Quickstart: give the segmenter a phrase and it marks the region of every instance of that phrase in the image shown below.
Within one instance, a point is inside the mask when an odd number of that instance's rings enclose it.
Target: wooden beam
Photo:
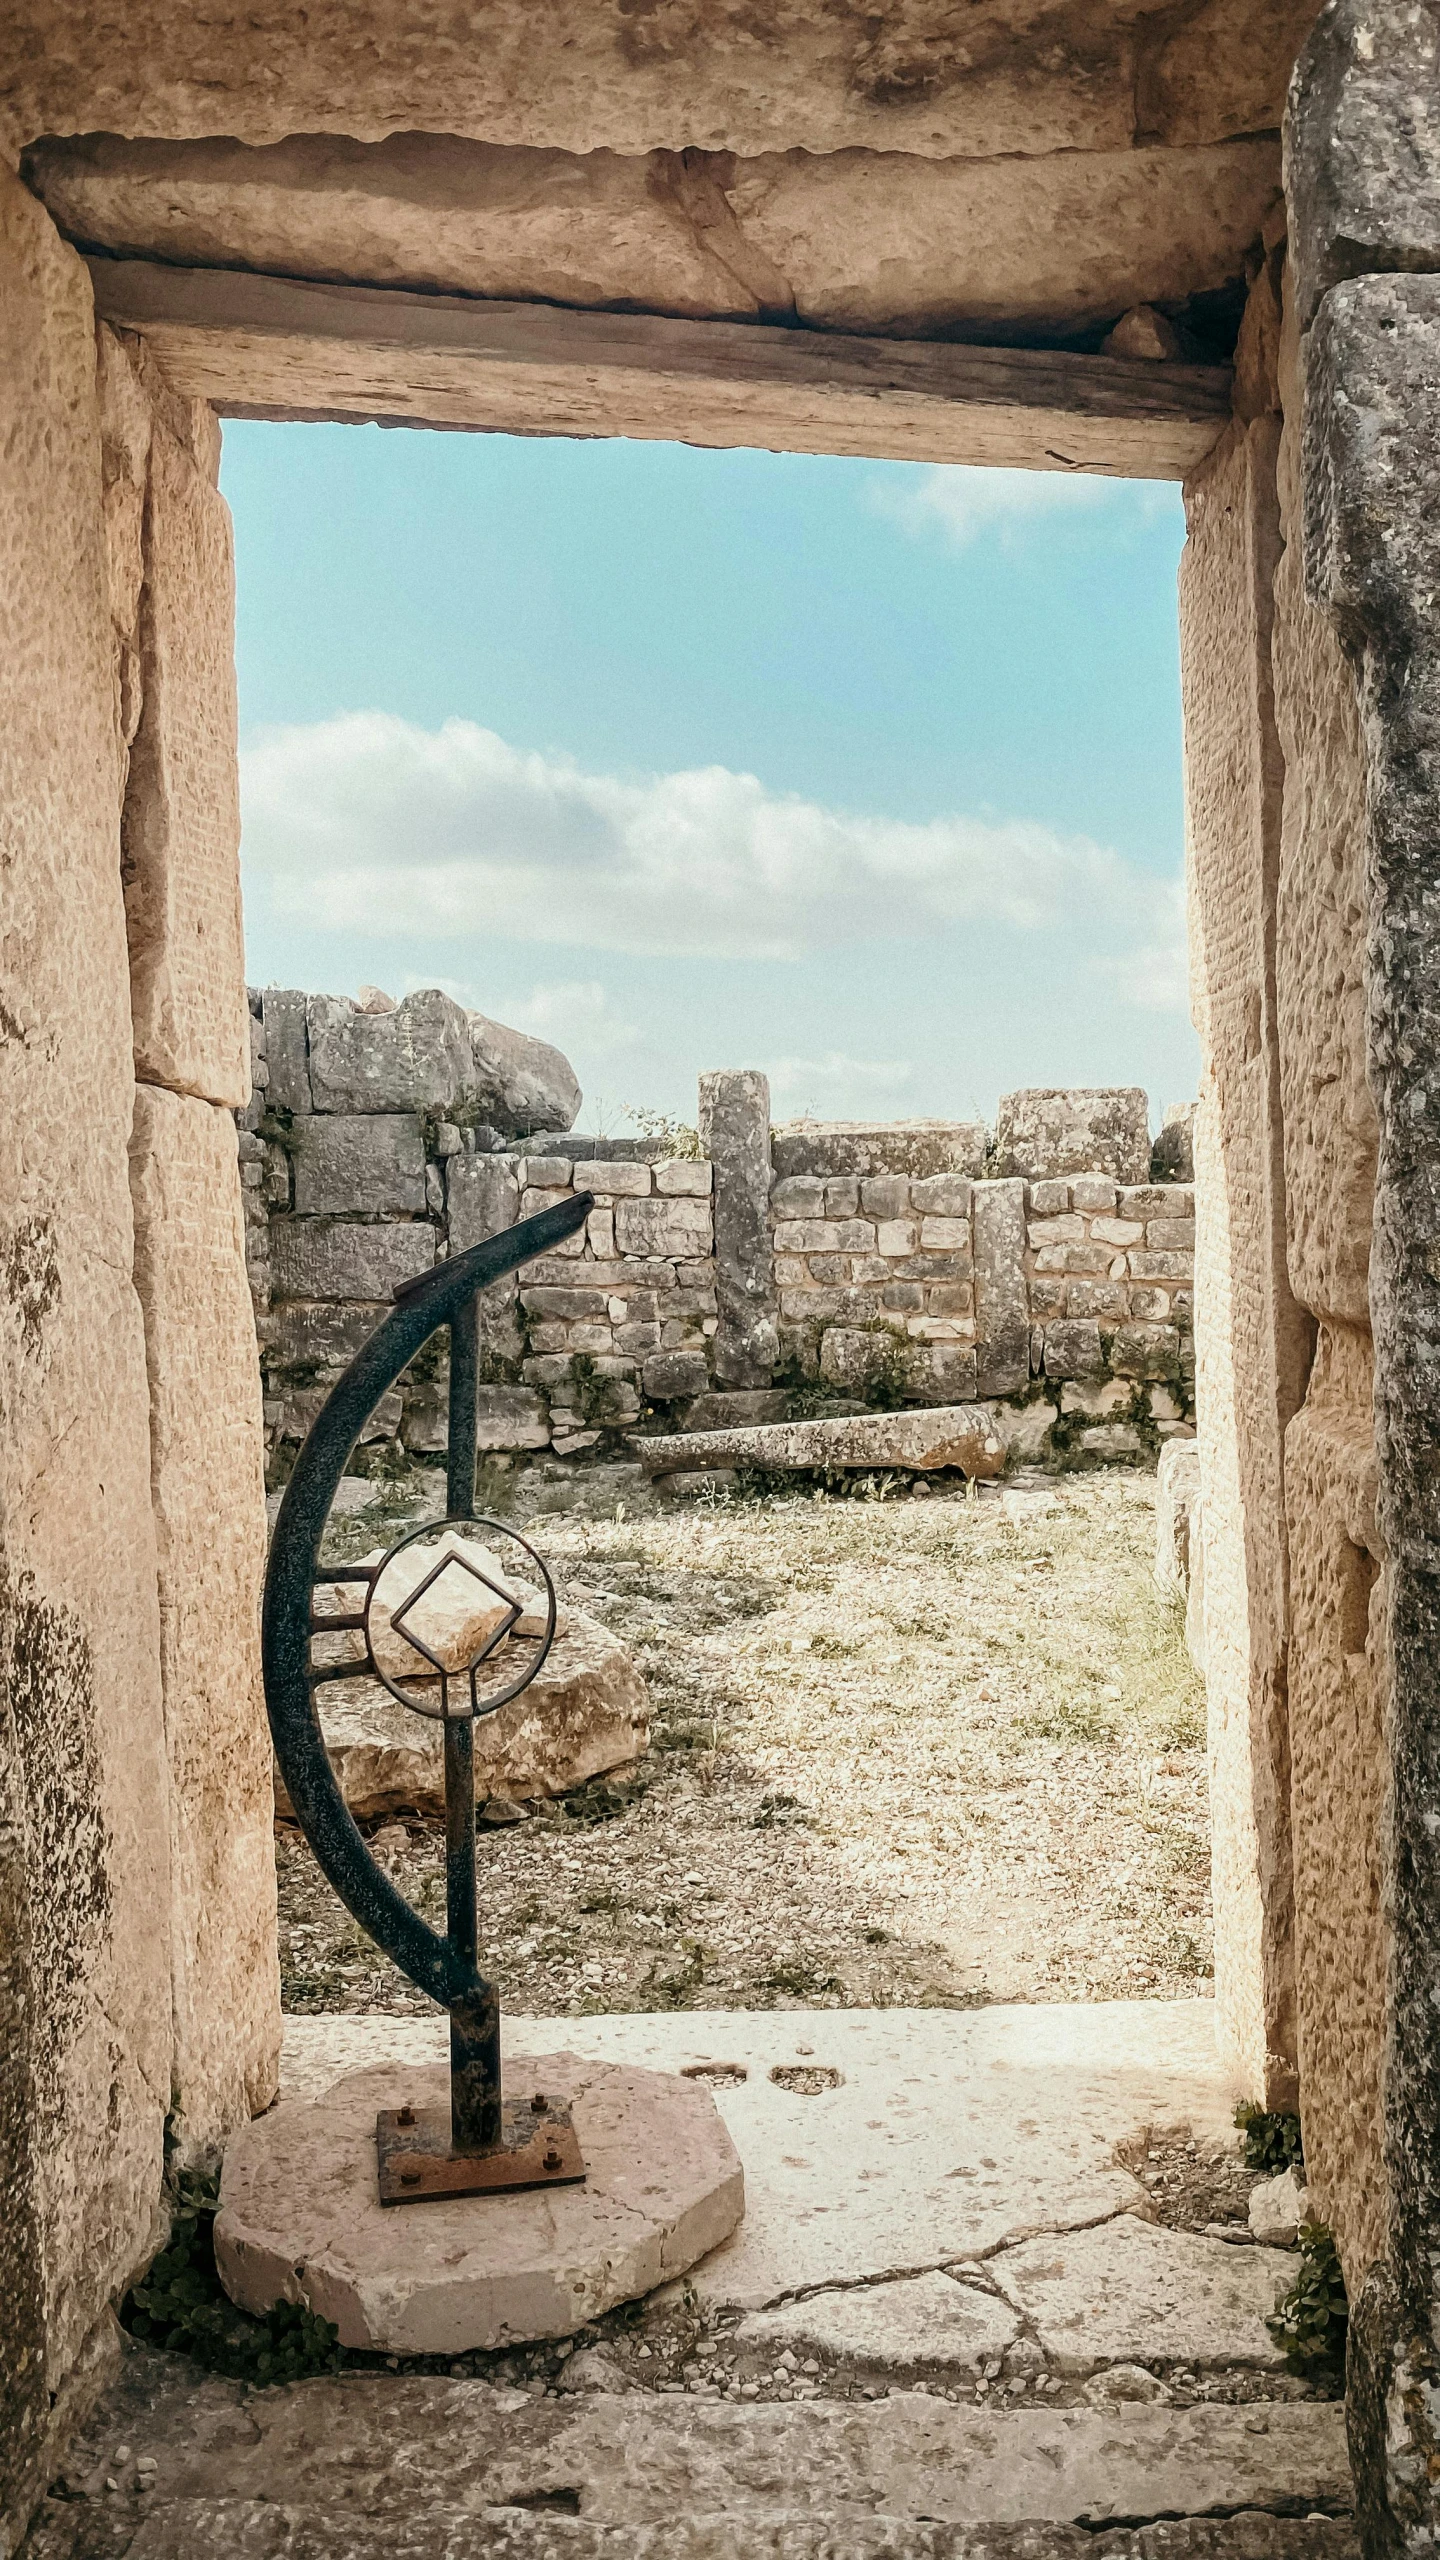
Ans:
[[[724,322],[594,313],[309,282],[253,273],[96,258],[89,261],[99,316],[146,337],[175,387],[231,416],[358,421],[532,435],[633,438],[930,462],[996,464],[1172,480],[1189,475],[1230,419],[1229,370],[1040,351],[870,338]]]

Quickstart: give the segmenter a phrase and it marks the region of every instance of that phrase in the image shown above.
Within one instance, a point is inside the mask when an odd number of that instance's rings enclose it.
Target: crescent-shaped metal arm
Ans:
[[[451,1511],[474,1511],[474,1333],[463,1319],[481,1291],[557,1245],[583,1225],[594,1198],[585,1192],[441,1263],[397,1294],[395,1306],[338,1381],[302,1446],[279,1508],[265,1582],[262,1625],[265,1695],[276,1759],[294,1810],[324,1873],[351,1914],[417,1986],[450,2011],[494,2008],[496,1996],[476,1971],[473,1949],[439,1935],[413,1910],[373,1859],[336,1782],[313,1703],[310,1654],[313,1585],[327,1578],[318,1559],[326,1522],[344,1468],[373,1409],[433,1333],[448,1322],[468,1390],[458,1401],[467,1410],[468,1449],[456,1448],[457,1380],[452,1376]]]

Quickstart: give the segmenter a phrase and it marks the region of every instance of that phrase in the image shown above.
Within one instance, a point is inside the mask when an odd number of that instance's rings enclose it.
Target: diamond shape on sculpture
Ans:
[[[519,1622],[523,1612],[513,1595],[487,1575],[456,1547],[451,1547],[410,1592],[399,1608],[389,1612],[389,1628],[441,1676],[465,1677],[486,1660]],[[440,1587],[451,1572],[464,1573],[491,1595],[499,1605],[498,1616],[490,1615],[477,1647],[473,1637],[462,1658],[454,1658],[458,1639],[453,1621],[458,1612],[453,1590],[447,1606],[439,1600]],[[431,1634],[437,1644],[451,1638],[442,1654],[423,1636],[411,1615],[433,1594]],[[444,1624],[444,1634],[433,1623],[437,1613]]]

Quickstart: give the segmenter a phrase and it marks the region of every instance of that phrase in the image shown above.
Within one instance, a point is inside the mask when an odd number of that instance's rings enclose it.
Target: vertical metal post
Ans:
[[[499,2003],[494,1988],[479,1982],[473,1722],[469,1717],[447,1720],[444,1729],[446,1822],[447,1932],[451,1948],[475,1988],[451,2002],[451,2149],[472,2154],[497,2147],[502,2128]],[[447,1510],[452,1519],[474,1517],[479,1321],[478,1301],[473,1297],[451,1320],[447,1469]]]

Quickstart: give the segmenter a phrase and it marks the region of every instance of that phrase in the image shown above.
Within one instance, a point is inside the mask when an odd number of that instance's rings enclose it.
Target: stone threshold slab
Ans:
[[[585,2058],[705,2077],[745,2168],[746,2214],[736,2234],[697,2267],[691,2281],[704,2302],[750,2312],[808,2293],[978,2261],[984,2281],[1002,2289],[1000,2252],[1125,2217],[1120,2257],[1132,2267],[1134,2221],[1152,2211],[1141,2183],[1114,2155],[1141,2131],[1185,2128],[1202,2147],[1231,2149],[1236,2091],[1215,2047],[1211,2002],[999,2005],[973,2011],[721,2011],[504,2021],[507,2056],[565,2048]],[[1199,2303],[1198,2265],[1213,2265],[1216,2286],[1232,2285],[1238,2262],[1272,2256],[1176,2233],[1163,2236],[1179,2244],[1155,2270],[1163,2304],[1174,2304],[1164,2348],[1131,2344],[1127,2351],[1215,2361],[1274,2362],[1253,2301],[1234,2313]],[[447,2028],[438,2013],[432,2020],[342,2016],[286,2019],[281,2098],[316,2096],[348,2071],[390,2060],[399,2068],[443,2059]],[[1062,2320],[1065,2307],[1045,2253],[1017,2269],[1026,2316]],[[1067,2338],[1071,2369],[1115,2355],[1113,2320],[1102,2339]],[[1258,2267],[1252,2276],[1270,2305],[1279,2287]],[[1195,2318],[1185,2327],[1186,2294],[1195,2298]]]
[[[1033,2523],[1104,2525],[1255,2510],[1301,2517],[1345,2512],[1352,2502],[1341,2409],[1333,2403],[1275,2407],[1258,2414],[1234,2407],[986,2413],[907,2393],[867,2405],[815,2403],[734,2408],[636,2395],[591,2395],[578,2406],[476,2381],[343,2375],[258,2391],[216,2381],[178,2359],[131,2348],[123,2373],[76,2447],[66,2477],[102,2497],[105,2523],[136,2511],[134,2463],[155,2464],[147,2522],[195,2500],[283,2501],[310,2520],[367,2516],[400,2535],[519,2507],[576,2516],[595,2526],[661,2526],[682,2516],[740,2519],[755,2532],[786,2517],[830,2519],[833,2552],[848,2551],[851,2525],[878,2518],[978,2525]],[[343,2553],[345,2542],[317,2539],[300,2547]]]

